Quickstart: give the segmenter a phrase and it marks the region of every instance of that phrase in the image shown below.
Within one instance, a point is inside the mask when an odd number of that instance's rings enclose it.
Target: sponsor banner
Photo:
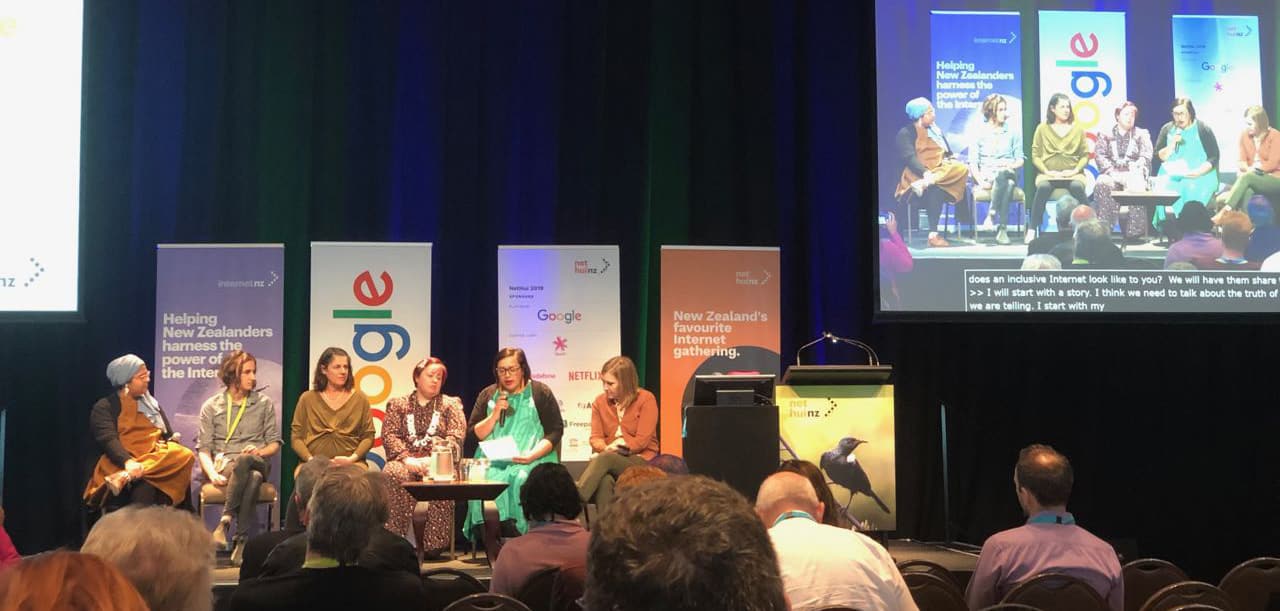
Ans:
[[[950,146],[957,152],[967,151],[972,160],[974,151],[970,149],[985,122],[981,107],[984,100],[993,93],[1005,97],[1008,113],[1007,124],[1011,129],[1022,131],[1022,102],[1020,16],[1017,12],[935,11],[931,12],[931,42],[932,96],[936,111],[936,124],[942,128]]]
[[[433,246],[429,243],[354,243],[312,242],[311,249],[310,359],[307,364],[308,380],[322,352],[330,346],[341,347],[349,353],[356,387],[367,395],[372,409],[376,432],[374,447],[367,457],[370,465],[380,468],[386,464],[381,434],[387,399],[408,394],[413,390],[412,370],[416,363],[430,354],[431,259]]]
[[[621,353],[619,255],[618,246],[498,246],[498,347],[519,347],[525,351],[534,379],[547,384],[558,399],[565,425],[560,451],[561,461],[586,461],[592,455],[589,443],[592,401],[603,391],[598,372],[605,361]]]
[[[1100,11],[1053,11],[1043,10],[1039,12],[1040,96],[1037,114],[1043,113],[1053,93],[1064,93],[1071,99],[1076,123],[1084,129],[1089,139],[1091,152],[1098,133],[1114,126],[1114,109],[1128,99],[1127,91],[1125,13]],[[1087,167],[1094,178],[1097,174],[1096,167],[1092,163]]]
[[[889,531],[896,529],[897,505],[896,500],[895,439],[893,386],[780,386],[776,389],[781,436],[793,458],[805,459],[819,466],[830,483],[837,506],[827,511],[844,511],[865,530]]]
[[[1263,104],[1258,16],[1174,15],[1172,21],[1174,80],[1176,95],[1190,98],[1196,108],[1197,118],[1213,130],[1224,153],[1220,157],[1219,168],[1225,171],[1236,171],[1237,158],[1233,145],[1244,128],[1244,109],[1251,105]]]
[[[153,373],[154,393],[184,445],[196,449],[200,408],[207,399],[226,390],[217,373],[224,355],[236,349],[253,353],[257,363],[257,385],[276,407],[277,419],[281,418],[283,378],[283,284],[284,246],[279,244],[211,245],[160,244],[157,248],[155,363],[148,363]],[[273,457],[269,480],[278,486],[280,479],[280,452]],[[198,460],[195,479],[203,483]]]
[[[660,440],[662,452],[683,455],[683,408],[692,401],[693,377],[698,374],[757,373],[778,375],[780,340],[780,253],[779,248],[663,246],[661,251],[660,364]]]

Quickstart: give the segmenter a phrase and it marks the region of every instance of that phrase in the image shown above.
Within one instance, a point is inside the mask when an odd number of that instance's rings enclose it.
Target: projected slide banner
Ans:
[[[1127,99],[1125,13],[1093,11],[1053,11],[1041,10],[1039,14],[1040,115],[1052,94],[1065,93],[1071,98],[1076,123],[1096,140],[1096,133],[1114,126],[1113,109]]]
[[[935,106],[938,123],[954,151],[968,150],[984,120],[981,109],[982,102],[991,94],[999,94],[1007,100],[1008,126],[1020,130],[1022,123],[1021,41],[1016,33],[1020,31],[1020,15],[1015,12],[985,12],[931,11],[931,32],[932,98]]]
[[[428,243],[354,243],[312,242],[311,249],[310,357],[307,364],[308,378],[322,352],[329,346],[341,347],[350,354],[356,389],[368,395],[376,430],[374,448],[367,456],[370,465],[380,468],[386,463],[381,434],[387,399],[413,392],[412,371],[415,363],[430,354],[431,274],[432,245]]]
[[[284,246],[279,244],[211,245],[162,244],[157,247],[155,361],[153,368],[155,396],[167,412],[172,427],[182,435],[182,444],[195,449],[199,425],[199,409],[207,399],[226,390],[217,374],[223,357],[230,351],[242,349],[254,355],[257,362],[257,384],[275,406],[279,425],[282,412]],[[272,459],[270,481],[279,485],[279,452]]]
[[[1258,17],[1252,16],[1174,15],[1172,21],[1174,78],[1176,95],[1189,97],[1196,106],[1197,119],[1207,124],[1215,133],[1224,153],[1220,158],[1219,168],[1235,172],[1236,155],[1231,154],[1236,137],[1244,128],[1243,112],[1247,106],[1263,103]]]
[[[896,529],[897,506],[896,489],[896,459],[893,386],[779,386],[776,390],[781,436],[798,458],[810,461],[824,471],[838,506],[826,511],[844,511],[847,504],[849,517],[865,530],[887,531]],[[871,485],[864,487],[856,476],[860,470]]]
[[[780,321],[780,252],[777,248],[674,246],[663,246],[661,251],[660,342],[660,441],[662,452],[683,455],[683,408],[692,398],[693,377],[698,374],[760,373],[777,375],[779,371]]]
[[[0,313],[43,312],[74,313],[78,308],[79,220],[82,46],[83,5],[78,0],[0,0],[0,219]]]
[[[559,402],[565,427],[560,450],[561,461],[587,461],[592,453],[589,443],[592,401],[603,391],[598,372],[605,361],[621,353],[619,251],[617,246],[498,246],[498,301],[499,347],[520,347],[526,352],[534,379],[550,386]]]

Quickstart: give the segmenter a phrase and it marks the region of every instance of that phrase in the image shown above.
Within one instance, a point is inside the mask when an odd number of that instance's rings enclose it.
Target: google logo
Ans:
[[[562,322],[569,324],[582,320],[582,314],[575,310],[570,310],[562,313],[558,312],[550,312],[544,308],[537,311],[537,317],[539,321]]]
[[[1082,101],[1075,105],[1077,120],[1083,130],[1088,131],[1099,122],[1101,115],[1096,104],[1088,99],[1097,95],[1108,96],[1112,89],[1112,79],[1107,73],[1097,70],[1072,70],[1070,83],[1072,93]],[[1062,59],[1056,61],[1056,66],[1067,68],[1097,68],[1099,62],[1095,59],[1091,59],[1099,50],[1099,41],[1095,34],[1089,33],[1087,45],[1083,34],[1077,33],[1070,39],[1068,47],[1075,59]]]

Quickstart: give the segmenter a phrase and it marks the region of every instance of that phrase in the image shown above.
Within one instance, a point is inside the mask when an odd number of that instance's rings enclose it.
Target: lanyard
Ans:
[[[227,398],[227,408],[226,415],[228,431],[226,437],[226,442],[230,441],[235,430],[240,422],[246,408],[248,395],[247,392],[242,401],[239,410],[235,418],[234,422],[232,422],[230,413],[233,403],[229,391],[226,396]]]
[[[1075,524],[1074,516],[1070,513],[1065,513],[1061,515],[1050,513],[1041,513],[1029,519],[1027,524],[1050,524],[1071,525]]]
[[[802,511],[794,510],[790,511],[784,512],[778,516],[773,525],[774,526],[790,518],[802,518],[817,522],[809,513]]]
[[[340,565],[337,560],[328,558],[315,558],[304,561],[302,568],[307,569],[319,569],[338,568]]]

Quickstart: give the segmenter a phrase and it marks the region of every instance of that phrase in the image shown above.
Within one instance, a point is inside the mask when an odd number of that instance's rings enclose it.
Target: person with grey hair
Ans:
[[[284,575],[260,578],[241,583],[231,598],[230,608],[234,611],[334,608],[426,608],[427,600],[419,578],[400,571],[376,570],[357,565],[357,559],[368,544],[373,532],[386,521],[389,512],[384,484],[376,475],[353,464],[328,468],[306,505],[307,541],[305,560],[301,569]]]
[[[213,546],[203,525],[189,512],[161,506],[131,506],[106,514],[97,522],[87,536],[81,552],[98,556],[119,569],[141,594],[151,611],[207,611],[212,608]]]
[[[853,531],[821,523],[826,508],[819,500],[811,482],[804,475],[783,471],[770,476],[761,484],[754,509],[766,526],[776,552],[786,595],[793,611],[815,610],[836,607],[867,609],[916,610],[917,606],[893,560],[885,548],[869,538]]]
[[[360,566],[375,570],[400,570],[417,577],[421,572],[413,546],[402,536],[386,528],[384,524],[388,519],[384,517],[380,525],[372,531],[368,542],[360,553],[356,562]],[[273,548],[263,564],[261,575],[266,576],[281,575],[292,572],[303,566],[306,558],[308,537],[304,531],[284,540]],[[389,488],[400,485],[381,472],[369,472],[365,475],[380,486],[389,510],[390,504]],[[310,513],[304,510],[301,517],[304,524],[310,525]]]
[[[743,496],[725,484],[702,476],[692,475],[654,480],[620,495],[592,528],[588,550],[586,587],[583,608],[589,611],[782,611],[788,608],[775,554],[766,531]]]
[[[1021,270],[1062,270],[1062,263],[1055,255],[1041,253],[1029,255],[1024,259],[1021,265]]]
[[[1074,227],[1073,218],[1077,211],[1081,214],[1091,213],[1093,209],[1086,205],[1081,205],[1072,195],[1064,195],[1056,201],[1055,208],[1056,232],[1046,232],[1033,239],[1028,245],[1028,255],[1053,253],[1054,249],[1063,244],[1071,244],[1073,236],[1072,231]],[[1063,265],[1070,262],[1069,255]]]
[[[1102,221],[1095,218],[1080,224],[1075,228],[1073,257],[1071,263],[1072,268],[1102,268],[1113,269],[1123,267],[1123,256],[1119,249],[1110,241],[1110,228],[1104,225]]]
[[[277,545],[301,533],[305,544],[305,527],[300,518],[301,510],[297,507],[305,507],[310,498],[315,486],[331,463],[327,457],[319,456],[299,466],[295,475],[294,490],[289,500],[290,512],[282,529],[261,534],[247,541],[239,574],[239,582],[261,576],[266,559]]]

